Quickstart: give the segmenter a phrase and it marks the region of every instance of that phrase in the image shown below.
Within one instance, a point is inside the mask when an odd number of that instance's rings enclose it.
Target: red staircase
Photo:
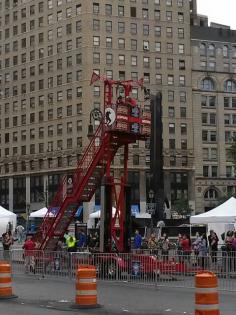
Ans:
[[[90,201],[96,190],[100,186],[104,173],[109,174],[111,163],[119,147],[124,146],[126,149],[124,168],[125,177],[127,177],[128,149],[128,144],[137,142],[135,140],[146,140],[150,134],[150,123],[151,125],[150,113],[145,111],[139,116],[132,115],[133,104],[117,101],[115,110],[116,112],[116,119],[112,126],[106,125],[104,119],[100,124],[95,133],[93,138],[88,146],[73,175],[65,175],[42,223],[39,232],[35,235],[34,240],[38,243],[38,247],[43,250],[55,250],[59,239],[63,237],[79,206],[84,202]],[[128,97],[133,86],[141,86],[139,81],[135,83],[132,81],[119,81],[105,80],[104,103],[104,109],[108,107],[112,107],[114,103],[112,100],[112,89],[115,84],[117,88],[122,85],[125,91],[125,96],[124,101]],[[140,129],[135,128],[139,125]]]
[[[68,184],[68,178],[66,174],[63,179],[55,197],[50,206],[38,233],[35,236],[35,240],[38,244],[40,249],[45,250],[55,250],[58,240],[63,236],[72,220],[79,206],[83,202],[88,202],[92,197],[95,191],[99,186],[106,170],[107,161],[112,161],[119,147],[125,143],[136,142],[136,138],[135,136],[131,142],[125,134],[122,134],[117,135],[117,132],[111,131],[104,132],[105,125],[103,121],[98,128],[93,138],[87,148],[73,176],[72,184]]]

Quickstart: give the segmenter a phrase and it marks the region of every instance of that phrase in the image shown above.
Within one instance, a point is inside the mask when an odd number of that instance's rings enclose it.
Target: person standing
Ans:
[[[30,272],[34,272],[35,274],[35,263],[34,250],[36,249],[36,245],[34,241],[32,239],[32,235],[28,234],[26,237],[26,239],[24,245],[21,247],[24,249],[25,267],[25,271],[26,273]]]
[[[22,243],[24,236],[24,227],[22,225],[18,225],[16,228],[16,231],[18,243]]]
[[[164,233],[161,239],[161,245],[163,260],[166,261],[168,260],[170,245],[168,237],[166,233]]]
[[[76,250],[76,240],[74,236],[70,235],[69,235],[66,240],[66,243],[68,252],[75,252]]]
[[[181,245],[183,253],[184,259],[185,259],[189,261],[190,260],[191,248],[191,242],[190,237],[186,234],[184,234],[181,241]]]
[[[142,237],[139,232],[138,230],[135,231],[134,242],[134,249],[141,249],[142,243]]]
[[[210,253],[212,260],[213,263],[216,263],[217,259],[218,244],[219,240],[217,235],[212,229],[209,236],[208,237],[208,238]]]
[[[206,264],[207,252],[208,251],[207,246],[207,239],[206,234],[203,234],[201,237],[201,239],[199,243],[199,255],[198,253],[199,260],[199,264],[203,270],[204,269],[206,268]]]

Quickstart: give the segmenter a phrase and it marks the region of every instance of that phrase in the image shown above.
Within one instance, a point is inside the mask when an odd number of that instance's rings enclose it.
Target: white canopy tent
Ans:
[[[89,219],[100,219],[101,215],[101,211],[99,210],[95,212],[94,212],[89,215]],[[116,211],[116,208],[112,207],[112,216],[114,216]]]
[[[233,196],[230,199],[213,209],[205,213],[193,216],[190,217],[190,224],[205,224],[207,225],[208,233],[210,230],[214,230],[218,236],[220,240],[221,243],[222,241],[220,237],[223,233],[225,233],[229,230],[235,230],[236,226],[236,200]]]
[[[230,199],[213,209],[207,212],[197,215],[191,216],[190,219],[190,224],[199,224],[220,223],[236,223],[236,199],[232,196]]]
[[[38,210],[31,213],[30,215],[30,219],[33,218],[44,218],[48,210],[45,206],[44,208]],[[54,214],[50,215],[53,216],[53,215]]]
[[[1,206],[0,207],[0,236],[7,231],[7,230],[9,223],[11,223],[13,228],[13,232],[15,230],[16,226],[17,217],[15,213],[12,212],[7,210]]]

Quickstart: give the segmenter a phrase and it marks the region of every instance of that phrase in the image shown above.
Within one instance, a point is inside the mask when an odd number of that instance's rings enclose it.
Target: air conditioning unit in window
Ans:
[[[149,51],[149,45],[150,44],[146,43],[144,44],[144,48],[142,48],[146,51]]]
[[[58,118],[62,118],[62,114],[60,114],[59,113]]]

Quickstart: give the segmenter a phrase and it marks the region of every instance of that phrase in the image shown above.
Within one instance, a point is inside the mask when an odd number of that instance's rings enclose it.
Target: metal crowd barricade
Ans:
[[[33,259],[27,260],[22,249],[14,249],[8,253],[0,252],[1,260],[6,254],[12,265],[13,276],[26,273],[26,262],[33,262],[34,270],[27,270],[32,274],[50,277],[62,277],[75,278],[76,272],[78,265],[83,264],[95,265],[98,279],[102,281],[114,281],[125,282],[133,284],[158,286],[192,288],[194,287],[194,277],[197,272],[204,270],[212,271],[219,277],[219,290],[236,291],[236,252],[229,252],[219,251],[215,257],[209,254],[205,257],[197,256],[192,252],[187,255],[180,251],[169,250],[168,255],[163,255],[161,250],[127,253],[120,254],[114,253],[102,253],[80,252],[70,253],[66,251],[49,252],[37,251],[33,251]]]

